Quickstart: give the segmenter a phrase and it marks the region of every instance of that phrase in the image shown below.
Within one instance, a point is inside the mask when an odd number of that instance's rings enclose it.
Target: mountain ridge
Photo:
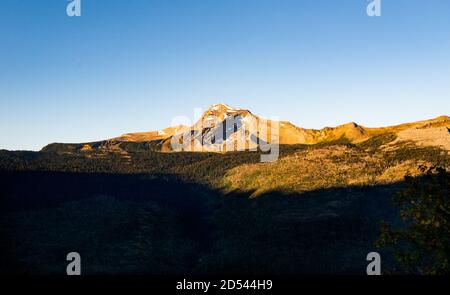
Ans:
[[[392,126],[378,127],[366,127],[354,122],[351,122],[333,127],[325,127],[321,129],[309,129],[300,127],[288,121],[277,121],[266,119],[254,114],[249,110],[230,106],[224,103],[218,103],[210,106],[192,126],[181,125],[173,126],[160,130],[145,132],[126,133],[117,137],[96,142],[73,144],[55,143],[45,146],[42,151],[52,150],[55,146],[68,145],[74,145],[73,151],[87,151],[93,149],[99,149],[120,150],[120,143],[148,143],[150,148],[154,151],[167,152],[188,151],[205,152],[225,152],[230,150],[255,150],[261,147],[261,144],[274,143],[284,145],[303,144],[310,145],[343,140],[356,144],[364,142],[374,137],[389,134],[394,134],[397,141],[411,141],[423,145],[438,146],[450,151],[450,116],[442,115],[432,119],[404,123]],[[263,124],[267,125],[261,131],[260,128]]]

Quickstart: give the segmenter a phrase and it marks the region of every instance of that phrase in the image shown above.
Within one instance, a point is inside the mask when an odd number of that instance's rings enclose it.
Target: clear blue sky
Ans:
[[[382,17],[369,18],[366,13],[367,0],[134,0],[125,1],[105,0],[82,0],[82,17],[69,18],[65,13],[67,0],[5,0],[0,2],[0,149],[39,149],[50,142],[83,142],[110,138],[128,132],[155,130],[168,126],[175,116],[184,115],[192,117],[195,106],[205,108],[219,101],[247,109],[266,117],[275,116],[306,128],[320,128],[354,121],[367,126],[379,126],[429,118],[444,114],[450,115],[450,0],[382,0]]]

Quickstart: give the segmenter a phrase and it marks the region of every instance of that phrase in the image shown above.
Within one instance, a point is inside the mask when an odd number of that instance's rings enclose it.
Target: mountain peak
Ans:
[[[239,109],[232,107],[227,104],[223,103],[219,103],[210,106],[207,111],[215,111],[222,112],[231,111],[235,111],[239,110]]]
[[[343,125],[341,125],[341,127],[350,128],[357,128],[361,126],[354,122],[349,122]]]
[[[230,109],[234,109],[236,108],[232,107],[229,105],[225,103],[218,103],[211,106],[212,107],[224,107]]]
[[[442,115],[437,117],[433,120],[438,121],[446,121],[450,120],[450,117],[446,115]]]
[[[242,116],[243,117],[251,113],[250,112],[250,111],[244,109],[232,107],[224,103],[220,103],[212,105],[203,113],[203,114],[201,118],[200,117],[200,122],[209,121],[213,120],[216,121],[218,120],[221,121],[228,117],[234,117],[238,115]]]

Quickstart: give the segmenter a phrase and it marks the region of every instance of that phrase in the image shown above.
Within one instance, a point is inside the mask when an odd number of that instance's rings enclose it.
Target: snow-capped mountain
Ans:
[[[123,144],[132,143],[145,143],[152,151],[171,152],[184,151],[207,152],[221,152],[251,150],[258,150],[269,151],[272,145],[307,144],[314,144],[342,140],[352,143],[360,143],[379,135],[391,134],[395,135],[397,141],[411,141],[421,145],[429,145],[442,147],[450,151],[450,118],[446,116],[441,116],[434,119],[380,128],[367,128],[352,122],[335,127],[326,127],[320,130],[300,128],[287,121],[270,120],[258,116],[246,109],[234,107],[221,103],[210,106],[191,126],[177,125],[157,131],[134,133],[128,133],[118,137],[107,140],[89,143],[77,144],[50,144],[42,150],[61,150],[73,152],[80,151],[89,151],[93,149],[112,150],[122,150]]]
[[[213,105],[205,111],[198,121],[189,128],[175,135],[170,138],[170,146],[173,151],[213,151],[218,152],[246,150],[256,150],[259,146],[276,140],[275,136],[271,137],[274,128],[276,124],[272,121],[263,119],[251,113],[249,110],[236,108],[230,106],[224,103]]]

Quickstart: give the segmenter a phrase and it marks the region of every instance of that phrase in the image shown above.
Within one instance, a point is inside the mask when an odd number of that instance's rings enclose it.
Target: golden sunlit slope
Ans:
[[[405,175],[420,175],[420,166],[430,167],[436,165],[450,170],[450,118],[444,115],[434,119],[381,128],[365,128],[353,123],[342,125],[335,128],[325,128],[321,130],[307,130],[289,126],[293,131],[288,135],[308,144],[330,142],[326,145],[311,145],[290,155],[284,157],[273,163],[265,163],[247,164],[235,167],[228,171],[223,181],[223,188],[227,191],[240,191],[251,192],[253,197],[270,191],[295,192],[302,192],[328,188],[345,187],[356,185],[370,185],[383,184],[401,181]],[[340,138],[345,138],[353,144],[337,144],[332,142]]]
[[[241,165],[228,170],[223,180],[223,189],[228,192],[235,191],[251,192],[253,197],[272,191],[278,191],[288,193],[295,193],[311,191],[321,189],[365,185],[385,184],[400,181],[408,174],[413,176],[421,173],[420,166],[429,167],[437,165],[450,170],[450,153],[435,147],[415,147],[408,145],[399,145],[396,149],[388,151],[380,149],[374,152],[357,145],[330,144],[326,146],[310,146],[284,157],[273,163],[258,163]]]
[[[376,128],[368,128],[357,124],[353,122],[335,127],[326,127],[320,130],[312,129],[304,129],[296,126],[289,122],[280,122],[280,144],[313,144],[336,141],[341,139],[345,139],[352,143],[360,143],[376,136],[387,134],[398,134],[398,141],[414,141],[420,143],[421,145],[440,146],[446,149],[450,150],[448,128],[450,128],[450,118],[447,116],[441,116],[434,119],[415,122],[392,126]]]
[[[335,127],[326,127],[320,130],[312,129],[305,129],[297,127],[291,123],[287,122],[281,122],[280,127],[280,144],[314,144],[334,141],[342,139],[346,139],[352,142],[360,142],[369,138],[369,136],[364,127],[360,126],[353,122]]]
[[[186,126],[179,125],[181,126],[170,127],[157,131],[142,132],[132,133],[128,133],[116,138],[111,139],[111,141],[137,142],[153,141],[158,140],[163,140],[168,138],[179,132],[181,132],[190,127]]]
[[[412,142],[419,146],[433,146],[440,147],[450,152],[450,117],[446,116],[441,116],[431,120],[422,121],[384,128],[378,128],[382,130],[385,129],[396,134],[397,138],[392,142],[386,145],[386,148],[392,148],[395,144],[403,142]]]

